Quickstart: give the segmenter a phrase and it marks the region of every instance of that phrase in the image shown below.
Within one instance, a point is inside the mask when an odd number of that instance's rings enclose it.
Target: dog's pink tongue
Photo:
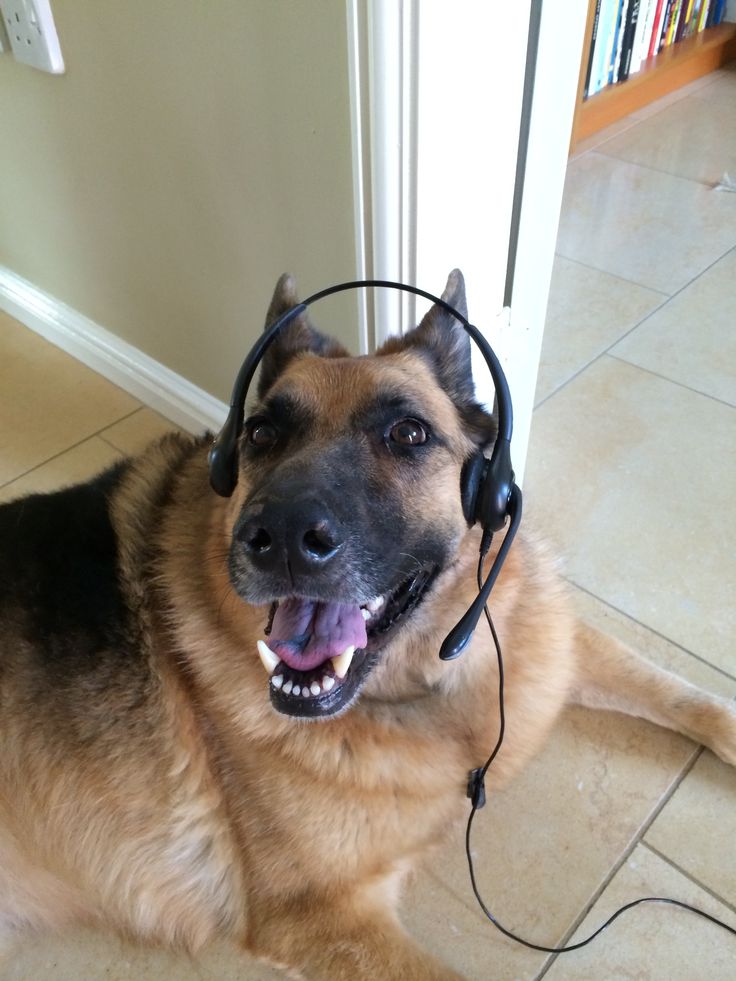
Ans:
[[[365,623],[360,607],[356,605],[318,602],[297,598],[291,598],[279,603],[274,616],[268,643],[273,652],[289,666],[301,671],[308,671],[320,665],[330,658],[342,654],[347,647],[363,648],[367,645],[367,637]]]

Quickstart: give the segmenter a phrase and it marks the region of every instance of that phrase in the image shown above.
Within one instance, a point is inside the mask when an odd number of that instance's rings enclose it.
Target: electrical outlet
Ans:
[[[50,6],[49,0],[0,0],[0,9],[13,53],[16,60],[50,73],[59,74],[64,72],[65,68]]]

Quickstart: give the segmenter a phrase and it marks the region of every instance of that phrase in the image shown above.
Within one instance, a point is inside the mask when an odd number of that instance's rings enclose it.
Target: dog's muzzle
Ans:
[[[325,502],[314,495],[295,500],[277,499],[266,502],[252,502],[245,507],[234,532],[251,563],[260,571],[270,574],[288,573],[289,577],[319,573],[342,551],[347,537],[338,519]]]

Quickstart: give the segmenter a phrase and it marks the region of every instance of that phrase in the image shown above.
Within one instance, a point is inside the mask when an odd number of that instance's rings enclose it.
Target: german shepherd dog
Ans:
[[[464,460],[494,442],[494,420],[474,401],[468,336],[445,310],[434,306],[411,334],[389,341],[374,356],[354,357],[314,330],[304,313],[273,343],[262,364],[257,401],[239,446],[239,481],[231,499],[215,496],[207,478],[208,439],[171,435],[85,484],[8,503],[0,513],[0,937],[6,944],[25,930],[59,929],[71,923],[101,924],[143,941],[195,950],[219,935],[294,975],[308,979],[426,981],[461,977],[422,951],[401,928],[397,912],[402,878],[467,810],[467,771],[482,764],[498,734],[498,672],[492,643],[481,629],[458,662],[439,661],[440,643],[473,601],[480,532],[467,527],[458,490]],[[633,713],[684,733],[736,764],[736,715],[730,703],[699,691],[576,622],[545,550],[521,535],[514,544],[492,595],[493,613],[505,654],[507,738],[493,768],[496,782],[511,776],[540,747],[563,705],[572,702]],[[267,322],[297,302],[292,279],[281,277]],[[454,272],[442,298],[465,314],[462,276]]]

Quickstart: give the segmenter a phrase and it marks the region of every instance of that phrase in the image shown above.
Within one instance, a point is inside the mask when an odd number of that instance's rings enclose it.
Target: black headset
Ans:
[[[509,387],[498,358],[479,330],[445,300],[413,286],[385,280],[357,280],[334,285],[313,294],[288,310],[265,329],[243,362],[234,383],[228,415],[209,452],[209,477],[212,488],[222,497],[231,497],[238,480],[238,441],[243,431],[245,403],[254,374],[264,354],[279,332],[315,302],[333,294],[366,287],[386,288],[413,294],[429,300],[451,314],[461,325],[479,349],[490,371],[496,392],[498,432],[490,460],[479,450],[465,462],[461,475],[461,497],[463,512],[469,526],[479,523],[483,530],[481,556],[489,550],[494,532],[501,531],[509,517],[510,524],[487,579],[473,604],[441,645],[440,656],[444,661],[457,657],[470,640],[510,547],[521,519],[521,492],[515,483],[510,454],[510,445],[513,427],[513,411]]]

